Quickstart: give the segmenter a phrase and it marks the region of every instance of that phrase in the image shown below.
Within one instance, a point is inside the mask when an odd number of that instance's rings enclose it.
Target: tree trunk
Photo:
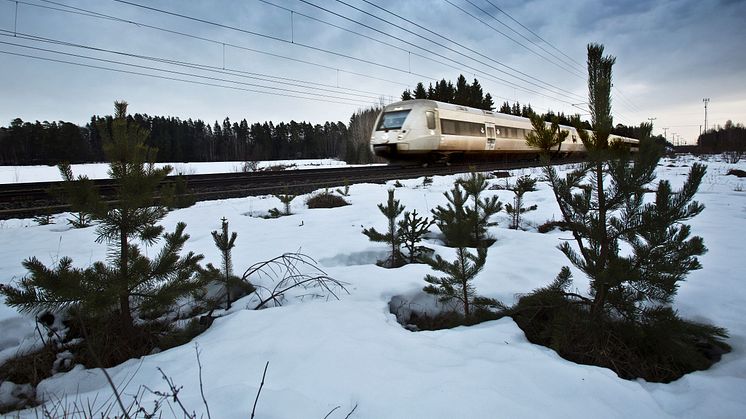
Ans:
[[[458,248],[459,255],[458,256],[461,266],[461,274],[462,276],[461,281],[462,291],[462,295],[464,306],[464,310],[465,318],[469,319],[470,315],[470,308],[468,292],[468,279],[466,276],[465,254],[466,252],[465,248]]]
[[[598,322],[606,300],[608,288],[607,278],[605,273],[608,263],[607,264],[609,241],[606,220],[607,212],[603,181],[603,162],[596,162],[596,170],[598,202],[599,208],[598,214],[599,218],[598,225],[598,234],[600,246],[599,257],[595,267],[597,286],[597,290],[592,307],[591,314],[591,318]]]
[[[125,330],[130,330],[133,326],[133,320],[130,306],[128,285],[129,281],[128,274],[128,239],[124,230],[120,230],[120,278],[119,301],[121,322]]]

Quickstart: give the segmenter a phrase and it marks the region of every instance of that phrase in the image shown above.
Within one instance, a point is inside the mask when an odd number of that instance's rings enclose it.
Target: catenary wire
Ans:
[[[583,76],[577,72],[577,70],[573,68],[568,68],[564,62],[560,61],[554,61],[539,53],[500,30],[491,25],[479,17],[459,6],[449,0],[444,0],[445,2],[483,24],[484,25],[508,39],[519,45],[535,55],[576,77],[583,78]],[[484,14],[492,18],[505,26],[502,22],[480,7],[469,0],[465,1]],[[543,50],[548,53],[549,52],[540,47]]]
[[[564,95],[575,96],[574,93],[532,76],[473,50],[461,44],[448,40],[460,47],[485,58],[495,63],[512,71],[535,81],[528,80],[524,78],[507,72],[485,62],[469,56],[453,48],[419,34],[404,27],[398,26],[380,17],[348,3],[342,0],[336,0],[337,2],[391,26],[434,44],[451,52],[481,64],[482,65],[534,86],[545,89],[555,94],[559,92]],[[435,55],[451,60],[447,57],[411,43],[398,37],[391,35],[372,27],[328,9],[315,4],[307,0],[297,0],[303,3],[352,22],[406,43]],[[441,38],[448,39],[444,36],[427,29],[424,30],[434,33]],[[394,14],[401,19],[416,25],[415,23],[398,15]],[[465,67],[475,70],[475,69],[462,63]],[[553,88],[557,92],[552,91]]]
[[[358,61],[375,66],[403,73],[412,74],[427,79],[432,79],[430,77],[410,72],[402,69],[377,62],[332,51],[322,48],[269,36],[268,38],[289,44],[303,47],[309,49],[334,55],[341,57]],[[264,35],[254,32],[216,22],[212,22],[205,19],[198,18],[180,13],[165,10],[124,0],[113,0],[113,1],[157,12],[224,28],[229,29],[248,34],[263,37]],[[553,97],[541,92],[532,90],[515,84],[509,81],[495,77],[507,84],[513,85],[512,87],[540,95],[558,101],[564,102],[569,104],[571,102],[559,98]],[[438,56],[456,62],[441,54],[434,53]],[[480,71],[474,67],[465,66],[475,71]],[[413,44],[416,48],[422,48]],[[384,32],[381,33],[390,36]],[[304,0],[299,0],[306,3]]]
[[[240,77],[259,80],[261,81],[308,89],[312,88],[323,91],[334,93],[340,93],[352,96],[357,96],[361,98],[374,99],[384,96],[379,93],[367,92],[374,95],[339,92],[339,90],[351,90],[349,89],[335,88],[334,86],[294,79],[284,78],[282,81],[272,80],[272,76],[263,77],[254,75],[260,73],[253,73],[243,72],[239,70],[225,69],[218,67],[170,59],[130,53],[109,49],[80,44],[23,33],[17,33],[17,38],[27,40],[83,49],[99,52],[103,52],[112,54],[184,67]],[[11,36],[6,30],[0,29],[0,35],[5,36]],[[330,89],[317,86],[321,86],[332,87]],[[308,84],[316,85],[310,88]],[[307,84],[298,84],[298,82]]]
[[[258,85],[231,80],[180,72],[152,67],[82,55],[12,43],[0,41],[0,44],[8,45],[40,51],[113,64],[121,65],[173,74],[177,75],[211,80],[211,82],[206,82],[128,70],[114,68],[57,59],[46,57],[18,53],[2,50],[2,53],[24,57],[79,66],[112,71],[123,73],[198,84],[208,86],[219,87],[258,93],[320,101],[339,104],[360,106],[363,102],[353,102],[355,99],[292,90],[276,87]],[[266,91],[234,86],[230,86],[214,83],[212,81],[232,83],[272,90]],[[279,91],[288,93],[278,93],[273,91]],[[309,95],[310,97],[299,95]]]
[[[115,21],[141,27],[190,38],[215,44],[228,46],[237,49],[260,54],[327,69],[370,79],[407,87],[409,83],[377,77],[362,73],[305,60],[278,54],[231,43],[221,41],[183,32],[165,28],[101,13],[63,4],[49,0],[38,0],[46,3],[53,4],[68,8],[71,10],[57,8],[26,2],[19,0],[19,3],[31,6],[48,9],[90,17]],[[13,2],[16,0],[5,0]],[[422,77],[422,75],[416,75]]]

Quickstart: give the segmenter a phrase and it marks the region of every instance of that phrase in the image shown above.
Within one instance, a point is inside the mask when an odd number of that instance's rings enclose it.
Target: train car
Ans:
[[[371,138],[370,147],[374,154],[390,161],[402,161],[411,160],[423,162],[438,161],[447,161],[457,158],[471,160],[484,159],[533,158],[538,155],[538,150],[525,144],[525,134],[533,129],[529,119],[475,108],[423,99],[415,99],[386,105],[376,120]],[[562,155],[581,155],[585,153],[585,149],[574,127],[561,126],[561,129],[569,132],[568,138],[553,151]],[[626,143],[634,150],[637,145],[637,140],[612,135],[609,141],[620,141]]]

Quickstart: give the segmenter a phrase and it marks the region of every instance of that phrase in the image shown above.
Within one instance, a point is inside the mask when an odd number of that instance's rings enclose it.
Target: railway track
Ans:
[[[370,166],[296,170],[228,173],[192,175],[183,176],[191,195],[198,201],[262,195],[282,192],[287,189],[291,193],[298,194],[307,193],[320,189],[359,183],[382,183],[390,180],[409,179],[426,176],[458,174],[474,170],[483,172],[520,169],[536,166],[536,162],[515,162],[503,163],[489,162],[427,167],[413,166]],[[35,182],[28,183],[0,184],[0,219],[25,218],[43,214],[52,214],[66,211],[70,208],[51,191],[59,187],[61,182]],[[108,179],[93,181],[103,197],[113,197],[115,183]],[[163,183],[167,184],[174,182],[175,177],[170,177]],[[557,163],[571,163],[577,160],[572,160]]]

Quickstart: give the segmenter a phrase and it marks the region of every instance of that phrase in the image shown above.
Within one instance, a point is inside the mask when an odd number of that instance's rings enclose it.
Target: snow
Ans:
[[[37,165],[30,166],[0,166],[0,184],[54,181],[62,180],[57,166]],[[173,168],[172,175],[185,175],[218,173],[241,172],[246,162],[239,161],[221,162],[173,163],[156,163],[156,168],[171,164]],[[306,159],[304,160],[290,160],[256,161],[257,169],[264,169],[274,166],[287,166],[291,169],[301,169],[336,166],[347,166],[345,162],[332,159]],[[108,163],[94,163],[92,164],[75,164],[71,165],[74,175],[85,175],[92,179],[101,179],[108,178]]]
[[[413,306],[430,304],[421,292],[429,266],[417,264],[389,270],[374,264],[385,254],[387,246],[370,242],[361,232],[364,227],[385,228],[385,219],[375,206],[386,199],[389,185],[363,184],[350,186],[349,206],[332,209],[307,209],[302,196],[291,202],[294,215],[273,219],[260,218],[271,208],[282,205],[272,196],[201,202],[192,207],[171,212],[162,222],[169,231],[180,221],[187,222],[188,249],[205,255],[205,262],[220,263],[210,232],[220,228],[220,218],[226,217],[238,235],[233,255],[238,274],[255,262],[298,250],[316,259],[329,276],[347,283],[350,294],[340,294],[340,300],[290,298],[284,306],[257,311],[243,310],[249,300],[241,300],[194,342],[107,369],[115,383],[123,385],[127,400],[143,385],[155,390],[168,390],[157,368],[161,369],[183,388],[178,395],[188,410],[207,415],[199,391],[195,343],[200,351],[205,395],[213,418],[248,417],[267,361],[270,365],[257,407],[258,418],[322,417],[338,406],[329,418],[343,418],[357,405],[351,418],[574,417],[741,417],[746,409],[746,288],[742,283],[746,250],[746,196],[744,180],[724,175],[730,167],[746,168],[746,164],[730,165],[712,159],[697,198],[707,209],[691,222],[693,233],[704,237],[709,252],[700,258],[704,269],[693,272],[681,286],[675,305],[682,316],[728,328],[733,351],[708,371],[694,372],[668,385],[619,379],[611,370],[571,363],[547,348],[531,344],[509,317],[470,327],[428,332],[409,332],[399,324],[387,305],[397,295],[410,299]],[[570,236],[559,231],[539,235],[534,227],[560,215],[548,186],[539,182],[539,190],[525,195],[525,204],[538,204],[538,210],[525,214],[527,231],[509,230],[505,213],[495,217],[500,224],[489,231],[498,240],[489,250],[486,267],[474,282],[478,293],[513,304],[518,295],[549,283],[568,261],[555,246]],[[20,261],[33,254],[49,265],[63,256],[71,256],[78,267],[106,257],[106,247],[94,243],[95,229],[69,230],[60,214],[53,225],[39,227],[29,220],[0,221],[0,281],[19,280],[25,273]],[[111,391],[100,371],[76,367],[73,371],[44,380],[37,393],[48,400],[66,397],[69,402],[96,398],[96,404],[111,403]],[[404,180],[395,195],[408,209],[423,214],[446,202],[442,193],[452,187],[455,176],[435,177],[432,186],[422,187],[422,179]],[[34,343],[33,321],[0,304],[0,360]],[[658,178],[670,180],[675,188],[682,183],[695,157],[687,156],[661,162]],[[426,244],[448,259],[454,254],[433,238]],[[576,291],[587,293],[587,280],[574,270]],[[511,191],[489,191],[508,203]],[[539,175],[537,170],[512,171],[513,178],[528,173]],[[24,411],[21,417],[35,417],[34,411]]]

